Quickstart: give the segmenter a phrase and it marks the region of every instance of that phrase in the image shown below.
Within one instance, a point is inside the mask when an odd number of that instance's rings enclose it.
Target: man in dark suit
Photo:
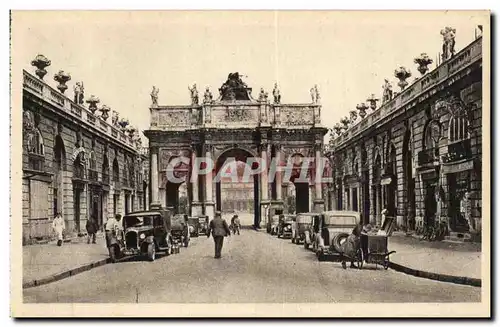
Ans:
[[[223,242],[225,236],[230,236],[230,230],[228,225],[226,221],[222,219],[220,211],[217,211],[213,220],[209,224],[209,229],[207,237],[210,237],[210,232],[211,232],[214,240],[215,246],[215,258],[221,258],[221,253]]]

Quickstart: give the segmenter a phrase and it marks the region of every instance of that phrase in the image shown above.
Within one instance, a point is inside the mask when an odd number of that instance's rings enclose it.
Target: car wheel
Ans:
[[[350,236],[346,233],[340,233],[335,235],[332,241],[334,249],[338,252],[341,253],[343,252],[344,245],[347,240],[347,238]]]
[[[152,243],[151,242],[148,246],[147,251],[148,260],[150,261],[154,261],[155,260],[156,252],[155,245]]]

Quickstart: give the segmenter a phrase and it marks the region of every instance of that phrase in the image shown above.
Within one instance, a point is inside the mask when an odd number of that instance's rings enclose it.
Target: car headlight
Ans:
[[[146,236],[143,232],[141,235],[140,233],[140,237],[141,241],[143,238],[144,240]]]
[[[117,240],[122,240],[122,236],[121,233],[118,233],[117,236]]]

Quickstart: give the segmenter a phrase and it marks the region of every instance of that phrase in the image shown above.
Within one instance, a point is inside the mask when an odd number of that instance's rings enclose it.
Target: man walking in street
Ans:
[[[223,246],[224,236],[230,236],[230,232],[229,227],[227,223],[221,216],[221,212],[217,211],[213,220],[209,224],[209,229],[207,237],[210,237],[210,232],[211,232],[214,240],[215,246],[215,254],[214,258],[221,258],[221,251]]]
[[[236,234],[240,235],[240,223],[238,215],[234,215],[232,219],[231,220],[231,224],[234,235],[235,234],[238,233]]]
[[[96,244],[96,235],[98,228],[97,222],[94,216],[90,216],[90,217],[87,221],[86,225],[86,229],[88,234],[88,240],[87,244],[90,244],[90,241],[92,237],[92,244]]]
[[[63,233],[65,229],[65,224],[63,219],[61,213],[57,213],[53,221],[52,226],[55,232],[56,232],[57,238],[58,239],[57,244],[58,246],[62,246],[63,240]]]

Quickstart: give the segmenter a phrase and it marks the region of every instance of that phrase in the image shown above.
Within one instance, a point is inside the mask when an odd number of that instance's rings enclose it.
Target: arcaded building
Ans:
[[[360,211],[366,223],[382,224],[382,209],[387,209],[387,215],[396,217],[399,228],[413,231],[420,227],[435,226],[438,221],[447,224],[450,238],[467,239],[480,235],[481,228],[482,188],[482,88],[483,69],[482,58],[483,48],[481,35],[459,52],[454,49],[455,29],[445,28],[442,33],[444,38],[440,64],[430,72],[427,67],[433,60],[424,53],[415,59],[420,75],[412,83],[405,80],[416,77],[405,67],[397,68],[393,75],[399,80],[400,93],[393,91],[391,82],[386,80],[381,100],[373,95],[367,99],[367,104],[361,103],[333,129],[336,135],[330,142],[329,151],[333,164],[334,179],[328,194],[328,202],[333,208]]]
[[[25,244],[33,240],[50,237],[53,233],[51,227],[52,221],[56,213],[62,213],[68,234],[84,233],[86,222],[89,216],[94,216],[101,228],[109,217],[117,213],[121,214],[145,208],[148,202],[148,178],[144,173],[147,169],[147,151],[143,150],[137,129],[130,126],[128,120],[119,118],[118,113],[105,105],[101,105],[99,99],[95,95],[86,96],[83,83],[78,82],[68,91],[71,76],[63,71],[51,76],[46,69],[50,64],[50,60],[39,54],[32,62],[36,69],[33,74],[23,70],[23,137],[22,184],[23,194],[22,209],[23,239]],[[48,84],[52,76],[59,84],[55,87]]]

